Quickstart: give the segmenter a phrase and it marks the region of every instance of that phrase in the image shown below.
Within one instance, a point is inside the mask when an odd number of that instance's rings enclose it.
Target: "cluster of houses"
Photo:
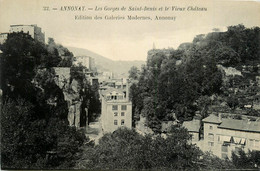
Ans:
[[[202,120],[202,125],[200,120],[187,121],[182,124],[189,132],[192,136],[191,142],[199,147],[203,151],[210,151],[215,155],[223,159],[227,158],[231,158],[232,152],[236,153],[240,150],[244,150],[246,152],[255,150],[260,152],[260,117],[255,117],[238,119],[234,119],[228,116],[225,119],[220,112],[218,115],[212,114]]]

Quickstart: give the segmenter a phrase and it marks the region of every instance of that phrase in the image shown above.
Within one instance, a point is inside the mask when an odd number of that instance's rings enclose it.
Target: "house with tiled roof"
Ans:
[[[195,143],[199,141],[200,139],[200,135],[201,121],[199,120],[193,119],[195,120],[189,121],[184,121],[183,123],[183,127],[187,129],[189,133],[192,137],[192,143]]]
[[[231,158],[232,151],[237,152],[240,150],[244,150],[246,152],[254,150],[260,151],[260,121],[240,120],[228,118],[221,118],[220,113],[219,116],[211,115],[206,118],[202,120],[204,129],[204,134],[203,151],[210,151],[214,154],[222,158]]]

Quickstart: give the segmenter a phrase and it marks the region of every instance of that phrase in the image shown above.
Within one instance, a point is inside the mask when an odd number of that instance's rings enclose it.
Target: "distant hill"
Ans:
[[[109,71],[113,72],[116,76],[128,76],[128,72],[131,67],[134,66],[138,67],[140,69],[143,64],[145,64],[145,61],[141,61],[137,60],[133,61],[117,61],[109,59],[96,53],[86,49],[71,47],[67,47],[74,55],[75,56],[90,56],[94,58],[95,59],[95,63],[98,71]]]

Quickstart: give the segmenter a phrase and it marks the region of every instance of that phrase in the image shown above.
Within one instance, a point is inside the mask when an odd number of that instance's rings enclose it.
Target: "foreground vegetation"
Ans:
[[[78,67],[72,66],[73,54],[61,45],[57,45],[52,38],[46,45],[32,39],[29,34],[21,33],[10,33],[5,43],[0,47],[3,53],[0,54],[1,82],[2,95],[1,100],[1,167],[11,169],[24,169],[71,168],[75,165],[75,161],[81,151],[80,147],[88,140],[85,136],[83,131],[78,130],[74,127],[70,127],[67,119],[68,111],[68,106],[61,89],[55,84],[55,74],[52,67],[72,67],[72,74],[71,78],[79,79],[86,84],[81,85],[81,90],[85,92],[81,97],[84,101],[89,101],[91,105],[95,100],[91,87],[82,77],[82,68]],[[91,116],[95,111],[91,109],[89,115]]]
[[[195,146],[190,143],[191,138],[186,129],[179,126],[172,126],[166,139],[159,136],[155,136],[147,135],[143,136],[139,134],[134,130],[130,130],[125,128],[120,128],[114,132],[106,134],[100,139],[99,144],[95,145],[86,144],[83,148],[83,154],[79,160],[77,160],[76,169],[92,169],[96,170],[105,169],[114,170],[118,169],[135,170],[145,169],[146,170],[200,170],[223,169],[255,169],[260,166],[260,151],[251,151],[247,154],[242,151],[239,152],[239,154],[233,153],[231,160],[226,159],[224,160],[217,157],[210,153],[204,153]]]

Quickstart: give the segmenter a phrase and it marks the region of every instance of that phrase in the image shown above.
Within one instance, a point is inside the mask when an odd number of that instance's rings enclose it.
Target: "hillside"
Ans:
[[[128,76],[128,72],[131,67],[134,66],[141,68],[141,65],[145,64],[145,61],[115,61],[107,58],[89,50],[80,48],[71,47],[67,47],[74,55],[75,56],[81,56],[85,55],[86,56],[90,56],[94,58],[97,69],[100,72],[105,71],[109,71],[113,72],[116,76]]]
[[[206,35],[197,35],[192,42],[183,44],[177,49],[153,49],[148,52],[147,60],[147,64],[136,79],[137,84],[131,86],[133,110],[137,122],[142,115],[146,118],[147,126],[155,132],[162,132],[162,126],[165,121],[174,121],[176,116],[179,121],[187,121],[192,120],[195,116],[203,119],[213,112],[220,113],[230,114],[242,119],[241,115],[256,116],[260,116],[260,58],[260,27],[246,28],[242,25],[236,26],[230,26],[226,32],[213,32]]]

